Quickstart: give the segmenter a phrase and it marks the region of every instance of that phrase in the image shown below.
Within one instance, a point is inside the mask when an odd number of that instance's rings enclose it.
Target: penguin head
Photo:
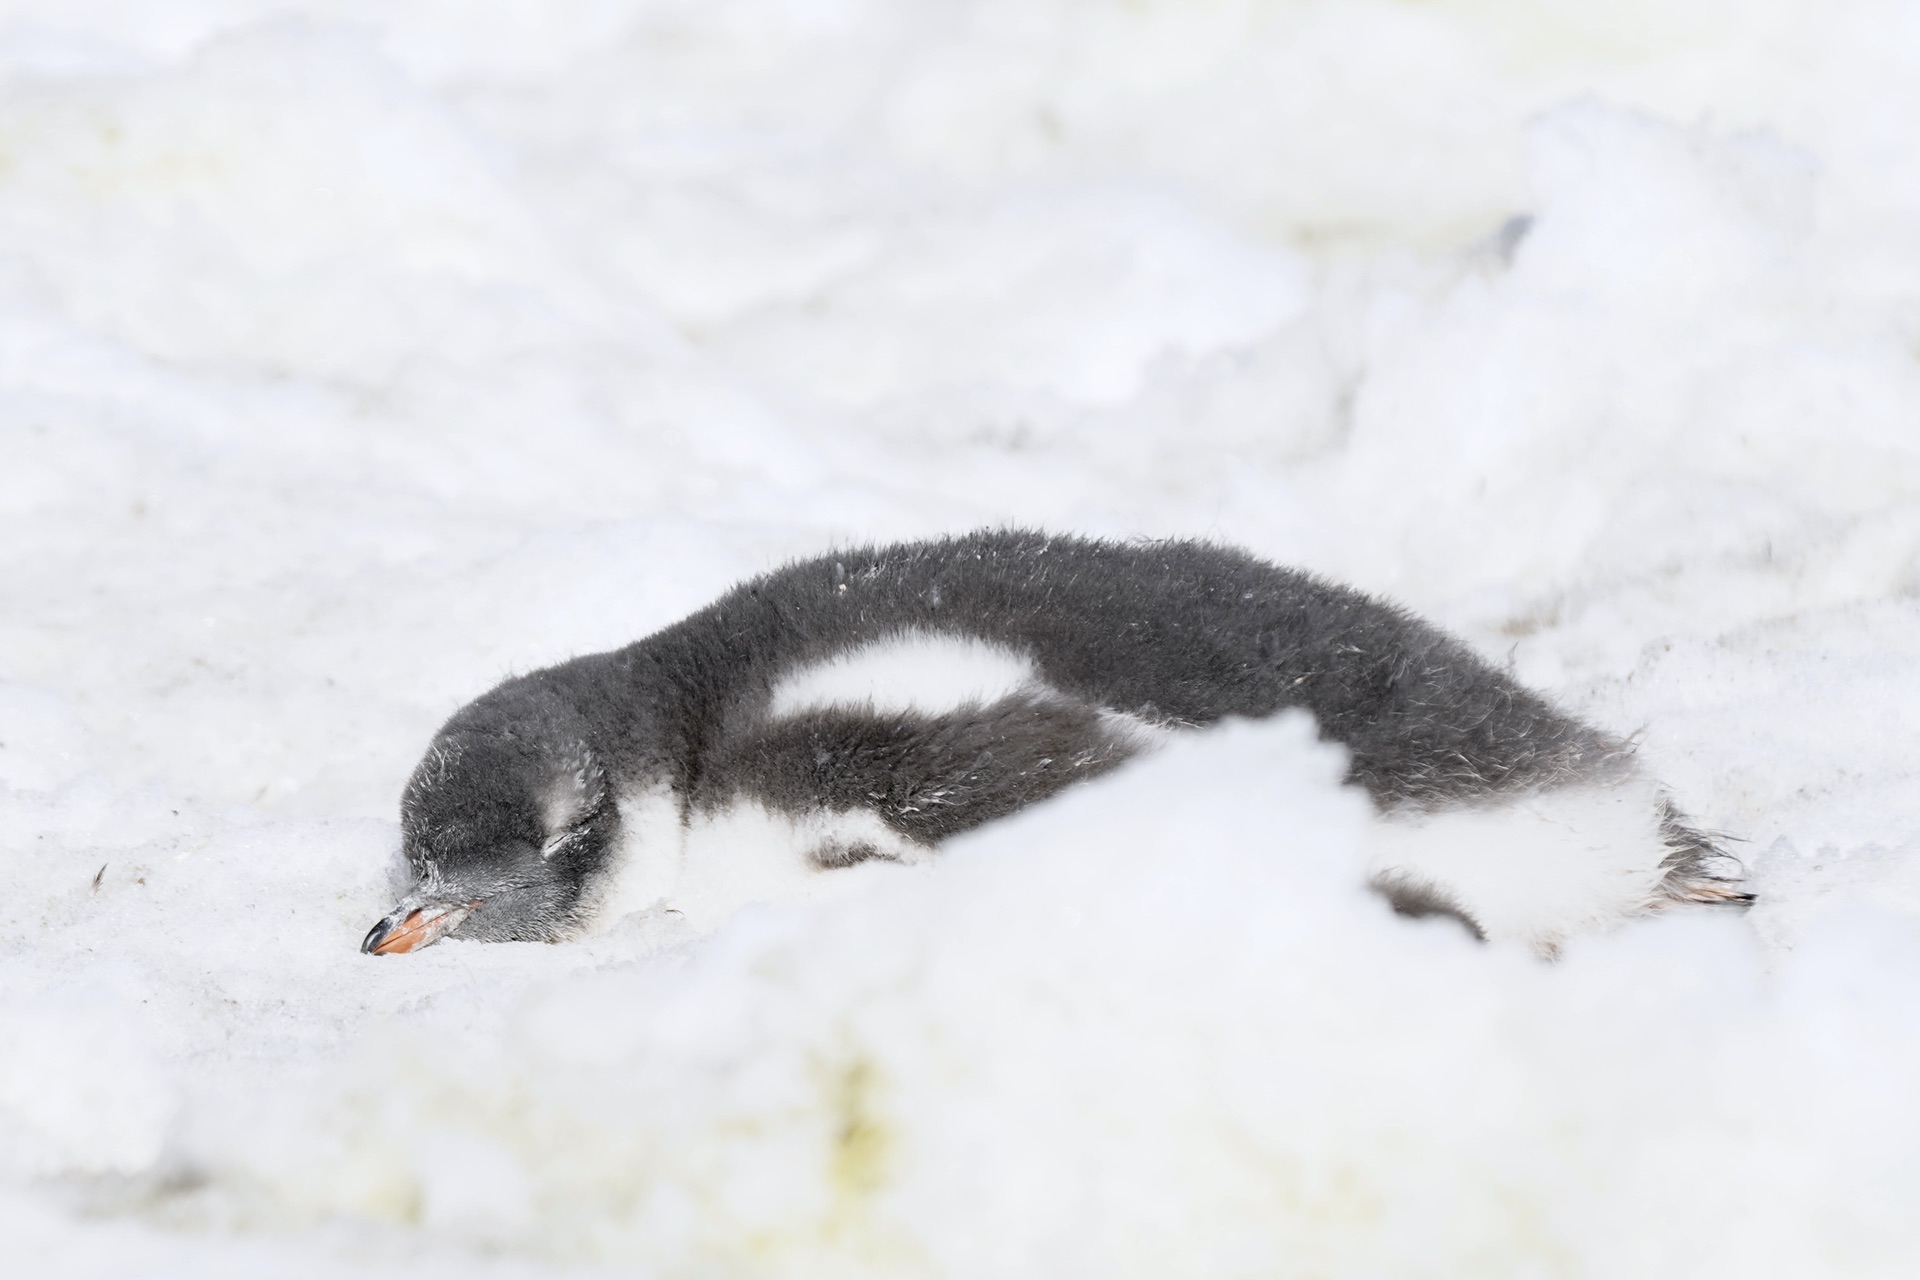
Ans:
[[[604,866],[619,822],[604,769],[589,746],[580,719],[556,697],[510,684],[465,709],[440,731],[408,783],[402,798],[403,849],[415,882],[396,907],[369,931],[361,950],[378,955],[405,953],[446,937],[491,941],[562,939],[574,932],[586,908],[586,888]]]

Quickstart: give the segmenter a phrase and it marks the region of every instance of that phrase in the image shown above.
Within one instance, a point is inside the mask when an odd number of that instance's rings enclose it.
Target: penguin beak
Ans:
[[[364,938],[361,952],[373,955],[403,954],[428,946],[456,928],[480,905],[481,899],[463,904],[445,904],[411,908],[403,905],[376,924]]]

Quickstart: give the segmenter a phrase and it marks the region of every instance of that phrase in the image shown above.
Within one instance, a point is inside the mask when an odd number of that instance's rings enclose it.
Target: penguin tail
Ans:
[[[1721,842],[1737,838],[1724,833],[1704,831],[1694,826],[1664,792],[1658,800],[1659,831],[1667,852],[1661,863],[1664,874],[1657,893],[1665,903],[1695,903],[1744,907],[1752,903],[1755,895],[1745,887],[1745,866],[1725,848]]]

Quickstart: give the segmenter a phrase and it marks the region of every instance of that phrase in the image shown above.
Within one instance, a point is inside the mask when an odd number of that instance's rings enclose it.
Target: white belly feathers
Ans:
[[[1641,912],[1657,900],[1666,850],[1656,820],[1658,788],[1650,779],[1636,775],[1611,783],[1593,783],[1499,798],[1497,802],[1438,813],[1390,816],[1377,819],[1368,845],[1370,879],[1430,886],[1465,908],[1491,940],[1521,941],[1548,952],[1564,937]]]
[[[986,705],[1016,694],[1045,688],[1030,657],[1013,649],[973,638],[910,632],[852,649],[825,662],[800,667],[784,675],[774,687],[769,712],[775,719],[824,709],[872,710],[883,714],[909,712],[938,715],[969,705]]]

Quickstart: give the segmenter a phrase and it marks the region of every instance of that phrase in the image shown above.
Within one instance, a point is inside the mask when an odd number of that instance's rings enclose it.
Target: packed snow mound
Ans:
[[[381,902],[379,884],[330,893],[315,880],[380,839],[277,836],[277,863],[253,840],[198,852],[200,869],[149,871],[150,898],[118,910],[117,932],[169,940],[147,961],[176,991],[197,970],[201,1006],[252,1002],[288,1011],[244,1020],[203,1008],[199,1025],[248,1022],[210,1063],[155,1050],[154,992],[128,976],[11,1005],[3,1106],[48,1174],[111,1174],[174,1226],[295,1230],[342,1217],[406,1231],[435,1250],[642,1263],[669,1273],[1266,1275],[1298,1267],[1342,1276],[1548,1270],[1574,1257],[1595,1274],[1826,1273],[1839,1261],[1911,1257],[1914,1117],[1904,1098],[1920,1055],[1920,928],[1860,909],[1805,938],[1782,982],[1764,981],[1752,931],[1729,915],[1645,921],[1614,936],[1576,940],[1553,968],[1520,949],[1484,949],[1451,920],[1404,921],[1361,885],[1369,809],[1304,716],[1194,735],[1123,772],[952,844],[936,864],[850,872],[827,902],[748,909],[710,938],[664,949],[640,927],[577,948],[450,942],[399,963],[357,956],[347,926]],[[321,1019],[350,1027],[341,1052],[314,1059],[288,1040]]]
[[[1890,0],[1535,7],[1467,3],[653,0],[393,6],[356,0],[19,0],[0,11],[0,1022],[0,1235],[47,1275],[548,1274],[573,1267],[673,1275],[1912,1275],[1920,846],[1911,725],[1920,722],[1920,196],[1920,10]],[[930,865],[840,875],[818,897],[757,906],[708,935],[648,917],[571,947],[445,945],[396,961],[354,950],[399,888],[397,790],[437,724],[506,674],[637,639],[789,556],[1003,522],[1105,536],[1204,535],[1397,597],[1573,710],[1626,735],[1694,819],[1736,837],[1761,900],[1745,918],[1677,912],[1572,944],[1558,965],[1391,914],[1358,886],[1372,822],[1304,723],[1228,727],[956,844]]]

